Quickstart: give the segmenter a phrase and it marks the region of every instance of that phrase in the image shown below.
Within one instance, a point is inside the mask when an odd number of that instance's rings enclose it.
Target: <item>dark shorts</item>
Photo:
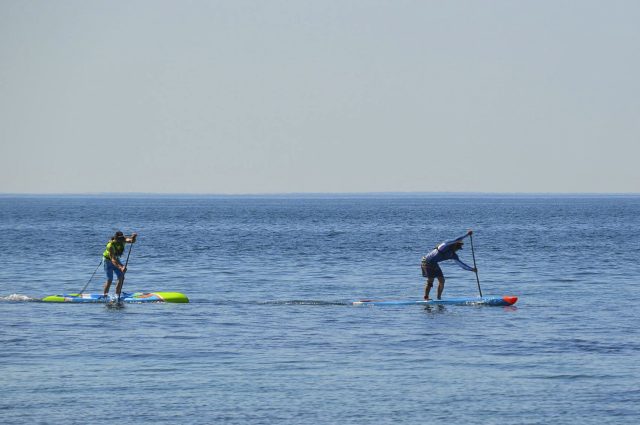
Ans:
[[[443,278],[444,278],[443,272],[442,271],[440,267],[437,263],[433,264],[427,263],[425,268],[426,270],[426,276],[428,279]]]

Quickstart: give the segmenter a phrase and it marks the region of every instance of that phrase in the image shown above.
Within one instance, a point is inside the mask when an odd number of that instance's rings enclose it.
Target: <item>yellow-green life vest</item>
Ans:
[[[106,250],[104,251],[103,256],[105,259],[109,260],[111,259],[110,252],[111,247],[113,247],[116,257],[120,257],[123,253],[125,248],[125,244],[123,242],[111,241],[109,242],[108,242],[106,246]]]

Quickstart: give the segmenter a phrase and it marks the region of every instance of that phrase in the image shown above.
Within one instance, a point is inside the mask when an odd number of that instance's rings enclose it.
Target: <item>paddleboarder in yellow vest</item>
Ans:
[[[107,244],[103,256],[104,269],[107,279],[104,285],[104,297],[106,298],[108,295],[110,287],[113,281],[113,274],[115,273],[118,280],[115,292],[118,300],[120,297],[125,275],[127,269],[122,263],[120,259],[124,252],[126,243],[135,243],[138,234],[134,233],[130,236],[125,236],[122,231],[117,231],[115,234]]]

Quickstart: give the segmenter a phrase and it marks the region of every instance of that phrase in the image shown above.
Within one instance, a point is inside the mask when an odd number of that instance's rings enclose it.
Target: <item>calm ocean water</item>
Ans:
[[[0,424],[110,424],[114,423],[193,424],[375,424],[398,423],[637,424],[640,420],[640,299],[640,196],[395,196],[262,197],[0,197]],[[518,295],[517,307],[351,307],[346,302],[361,298],[420,298],[424,287],[419,268],[420,257],[442,240],[462,235],[468,228],[474,229],[474,246],[484,295]],[[125,290],[160,290],[185,292],[193,302],[185,305],[129,305],[118,311],[99,305],[50,304],[23,300],[82,289],[98,265],[106,240],[118,229],[140,233],[132,252]],[[445,262],[445,297],[477,295],[475,276]],[[101,292],[102,270],[90,283],[89,292]],[[460,258],[472,264],[468,243]]]

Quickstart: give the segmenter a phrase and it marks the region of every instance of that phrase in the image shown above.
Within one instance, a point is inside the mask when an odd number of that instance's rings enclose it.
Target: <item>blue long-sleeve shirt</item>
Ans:
[[[471,267],[461,261],[456,253],[455,254],[454,248],[456,243],[462,241],[468,234],[462,236],[452,240],[445,241],[439,245],[428,254],[426,255],[426,259],[427,263],[432,264],[436,264],[442,261],[451,260],[455,261],[460,267],[464,269],[469,271],[473,271],[473,267]]]

